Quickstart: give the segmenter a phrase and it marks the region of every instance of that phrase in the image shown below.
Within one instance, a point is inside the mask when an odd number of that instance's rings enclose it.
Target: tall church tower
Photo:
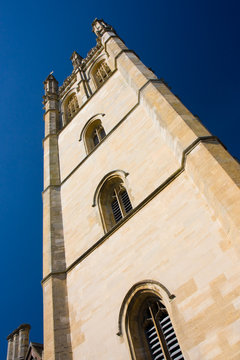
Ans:
[[[92,25],[98,43],[84,59],[75,52],[71,56],[73,71],[60,88],[53,74],[49,75],[44,83],[45,89],[44,103],[45,109],[43,220],[43,272],[44,324],[44,360],[89,360],[210,359],[237,359],[240,355],[240,218],[240,175],[239,166],[216,137],[211,135],[199,121],[152,71],[144,65],[133,51],[128,49],[112,27],[97,18]]]

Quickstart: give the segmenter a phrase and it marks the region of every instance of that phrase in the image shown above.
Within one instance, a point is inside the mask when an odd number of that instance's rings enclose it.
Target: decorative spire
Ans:
[[[76,51],[74,51],[70,59],[71,59],[74,70],[79,67],[80,67],[83,59]]]
[[[93,21],[92,26],[93,32],[99,37],[100,37],[106,32],[111,32],[116,33],[113,27],[105,22],[103,19],[97,19],[97,18]]]

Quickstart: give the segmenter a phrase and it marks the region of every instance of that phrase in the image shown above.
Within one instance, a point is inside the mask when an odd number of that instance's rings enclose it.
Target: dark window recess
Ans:
[[[122,215],[119,204],[117,200],[118,199],[116,199],[112,201],[112,204],[111,204],[114,217],[115,221],[116,221],[116,223],[122,219]]]
[[[93,144],[94,142],[94,147],[97,146],[106,135],[104,130],[102,126],[98,126],[93,132],[92,134]]]
[[[101,139],[103,139],[106,135],[105,131],[101,126],[100,133]]]
[[[94,146],[96,146],[99,142],[99,140],[97,135],[96,133],[93,137]]]
[[[120,195],[121,197],[122,202],[125,212],[128,213],[132,208],[132,206],[128,195],[126,190],[125,190],[123,191],[122,191]]]

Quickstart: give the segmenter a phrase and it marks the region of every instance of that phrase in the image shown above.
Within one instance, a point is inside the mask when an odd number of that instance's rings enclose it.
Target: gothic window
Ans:
[[[93,76],[96,83],[97,87],[100,87],[106,80],[110,75],[111,73],[111,71],[109,67],[106,62],[106,61],[103,60],[97,65],[93,72]]]
[[[127,191],[122,179],[118,176],[113,176],[105,182],[102,187],[100,191],[99,198],[99,202],[100,212],[102,217],[104,228],[107,232],[109,230],[123,218],[127,215],[128,212],[132,209],[132,205]]]
[[[160,298],[155,295],[148,294],[143,301],[138,302],[136,306],[130,309],[129,318],[129,329],[131,341],[130,342],[133,346],[136,360],[141,360],[145,359],[150,360],[184,360],[171,320],[167,311]]]
[[[106,135],[105,131],[103,127],[100,119],[96,119],[95,121],[89,124],[84,133],[84,140],[87,152],[88,153],[90,153],[103,139]]]
[[[111,206],[114,219],[116,223],[124,217],[132,208],[130,200],[126,190],[122,185],[116,185],[112,190],[111,196],[112,198]]]
[[[67,122],[69,122],[77,113],[79,109],[79,106],[77,98],[75,94],[74,94],[67,100],[65,108],[65,115],[67,119]]]
[[[91,135],[93,142],[94,146],[98,145],[105,136],[106,136],[104,128],[100,125],[96,126],[92,133],[92,137]]]

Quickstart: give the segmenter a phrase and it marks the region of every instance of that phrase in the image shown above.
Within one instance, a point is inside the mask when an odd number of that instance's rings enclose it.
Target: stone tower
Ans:
[[[30,328],[31,328],[29,324],[22,324],[7,337],[8,343],[7,360],[24,360],[28,350],[29,342],[29,334]]]
[[[144,65],[133,51],[128,49],[112,27],[97,18],[92,25],[98,44],[83,58],[75,52],[71,56],[73,71],[60,88],[52,73],[44,81],[45,91],[44,101],[45,111],[43,218],[43,285],[44,308],[44,360],[83,360],[102,359],[106,360],[147,359],[237,359],[240,355],[240,279],[240,218],[240,175],[239,166],[216,137],[211,135],[199,121],[152,71]]]

